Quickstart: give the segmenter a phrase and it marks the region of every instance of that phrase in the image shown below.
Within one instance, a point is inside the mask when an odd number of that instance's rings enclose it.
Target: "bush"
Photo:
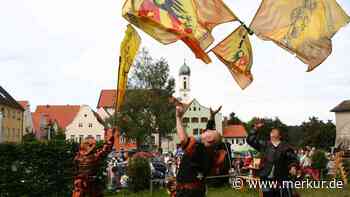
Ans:
[[[0,168],[0,196],[69,196],[72,189],[73,165],[72,161],[75,153],[73,144],[69,143],[57,143],[51,142],[47,143],[31,142],[32,143],[16,144],[0,144],[0,159],[1,163]]]
[[[148,189],[150,185],[151,176],[151,172],[150,165],[148,159],[143,158],[139,157],[135,157],[137,158],[133,158],[129,159],[127,171],[127,175],[129,176],[128,186],[131,191],[136,192],[146,189]]]

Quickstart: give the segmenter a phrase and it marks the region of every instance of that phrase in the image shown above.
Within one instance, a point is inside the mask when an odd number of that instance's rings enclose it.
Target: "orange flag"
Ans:
[[[155,39],[164,44],[169,44],[181,39],[193,52],[197,58],[201,59],[206,63],[210,63],[211,61],[205,50],[213,43],[214,39],[210,31],[217,25],[223,23],[237,20],[237,18],[223,2],[222,0],[126,0],[126,1],[123,7],[123,14],[124,18],[147,33]]]
[[[233,77],[240,87],[243,89],[250,85],[253,80],[253,77],[251,73],[251,69],[253,61],[252,50],[247,31],[245,27],[242,25],[221,42],[211,50],[229,69]]]

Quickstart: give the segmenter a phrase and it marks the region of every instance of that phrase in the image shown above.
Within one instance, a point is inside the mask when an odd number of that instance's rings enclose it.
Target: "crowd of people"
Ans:
[[[150,167],[153,180],[154,179],[163,179],[164,181],[168,177],[174,177],[178,174],[181,160],[184,154],[184,151],[179,143],[175,152],[168,152],[164,154],[158,152],[143,153],[145,157],[150,157]],[[128,179],[126,172],[129,156],[130,154],[123,151],[111,154],[108,164],[107,173],[108,175],[109,189],[116,190],[127,187]],[[231,155],[230,176],[253,176],[252,170],[258,171],[261,167],[261,163],[263,162],[260,157],[256,152],[248,151],[232,154]],[[307,147],[294,150],[297,161],[297,165],[296,176],[309,179],[320,180],[320,171],[312,167],[312,157],[316,150],[314,147],[308,147]],[[334,170],[335,166],[334,155],[328,152],[327,157],[329,161],[327,167],[328,171],[328,175],[332,176],[335,174]]]
[[[152,179],[165,181],[167,177],[174,177],[175,183],[168,187],[172,197],[188,197],[192,196],[205,197],[207,178],[218,175],[239,176],[256,176],[261,180],[278,182],[292,179],[291,177],[299,179],[309,179],[320,180],[320,170],[313,168],[313,156],[317,150],[313,147],[308,147],[295,149],[282,139],[281,129],[275,128],[270,131],[270,140],[261,140],[257,134],[263,125],[262,122],[257,121],[247,137],[247,143],[257,151],[254,153],[247,150],[245,153],[233,154],[234,150],[229,149],[230,145],[222,142],[220,133],[215,130],[215,123],[212,118],[204,132],[197,136],[188,136],[185,131],[181,121],[183,110],[183,106],[177,106],[177,133],[180,141],[175,152],[169,152],[164,154],[160,151],[144,153],[136,153],[149,158]],[[113,189],[118,188],[127,187],[127,181],[126,168],[128,161],[129,155],[122,151],[112,156],[110,160],[108,168],[109,182]],[[293,191],[288,188],[279,189],[269,188],[263,189],[263,196],[268,197],[291,197]],[[333,154],[329,153],[327,157],[329,161],[327,166],[329,175],[334,174],[335,163]],[[223,167],[228,160],[230,166],[223,171]],[[211,112],[213,118],[220,108]]]

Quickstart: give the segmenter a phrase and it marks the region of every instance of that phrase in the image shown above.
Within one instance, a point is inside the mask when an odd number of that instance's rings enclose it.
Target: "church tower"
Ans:
[[[179,82],[180,84],[179,88],[180,98],[181,102],[185,103],[189,103],[190,101],[190,72],[191,74],[189,66],[186,65],[186,62],[184,62],[184,63],[181,67],[179,71]]]

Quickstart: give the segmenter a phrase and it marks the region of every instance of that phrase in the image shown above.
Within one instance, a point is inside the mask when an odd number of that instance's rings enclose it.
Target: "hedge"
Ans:
[[[77,145],[69,142],[46,142],[48,143],[30,142],[32,143],[16,144],[0,144],[0,197],[15,196],[39,196],[70,196],[72,191],[73,171],[73,160]]]

